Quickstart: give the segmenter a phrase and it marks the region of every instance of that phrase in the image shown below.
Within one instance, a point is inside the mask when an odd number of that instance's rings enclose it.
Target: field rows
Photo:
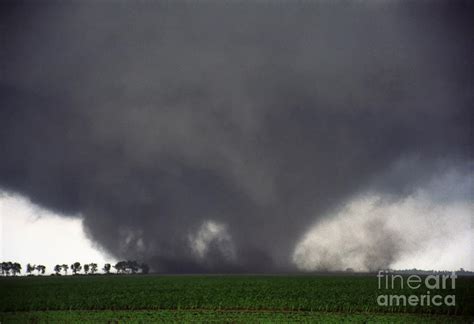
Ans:
[[[376,276],[168,276],[145,275],[141,276],[87,276],[0,278],[0,311],[4,319],[24,319],[34,315],[37,320],[51,316],[79,316],[78,321],[103,316],[110,318],[119,314],[126,317],[167,316],[177,321],[184,316],[204,317],[203,321],[211,321],[213,316],[217,318],[237,316],[239,321],[245,322],[247,317],[260,318],[259,321],[277,321],[279,315],[283,318],[297,317],[298,321],[319,316],[329,316],[343,321],[347,313],[363,322],[379,316],[401,318],[405,316],[416,316],[429,322],[432,318],[422,316],[431,314],[442,315],[474,316],[474,280],[470,278],[458,278],[456,292],[456,307],[409,307],[398,306],[388,307],[378,306],[376,300],[378,293]],[[389,292],[395,294],[417,294],[422,293],[406,289]],[[452,292],[440,290],[441,295]],[[449,317],[458,320],[463,317]]]
[[[349,314],[329,312],[296,312],[242,311],[185,310],[175,311],[171,310],[149,311],[76,311],[43,311],[8,313],[0,313],[0,320],[4,323],[69,323],[73,322],[82,323],[183,323],[191,322],[196,323],[313,323],[413,323],[468,323],[472,322],[472,317],[464,316],[430,315],[395,313],[390,314],[354,313]]]

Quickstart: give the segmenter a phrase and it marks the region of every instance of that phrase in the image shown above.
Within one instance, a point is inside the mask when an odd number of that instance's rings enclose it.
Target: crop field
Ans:
[[[83,322],[213,322],[245,323],[252,322],[331,322],[338,323],[343,322],[404,323],[408,322],[471,323],[474,319],[474,278],[462,277],[456,280],[456,306],[378,306],[377,297],[380,293],[375,275],[333,275],[295,275],[291,276],[249,275],[134,275],[82,275],[84,276],[0,278],[0,319],[2,323]],[[403,295],[420,294],[405,287],[391,293]],[[453,291],[439,290],[441,296]]]

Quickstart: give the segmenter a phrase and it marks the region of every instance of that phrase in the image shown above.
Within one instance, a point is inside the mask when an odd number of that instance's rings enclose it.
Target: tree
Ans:
[[[2,262],[2,275],[8,276],[9,275],[13,265],[12,262]]]
[[[71,269],[75,275],[76,274],[82,269],[81,263],[80,265],[80,262],[76,262],[71,265]]]
[[[67,274],[67,270],[68,272],[69,266],[67,264],[63,264],[62,267],[62,268],[65,273],[66,276]]]
[[[13,275],[16,276],[16,275],[21,273],[21,268],[22,270],[21,264],[20,264],[16,262],[12,264],[11,269]]]
[[[144,274],[148,274],[149,272],[149,266],[147,264],[143,263],[143,265],[142,263],[140,267],[141,269],[141,273]]]
[[[91,263],[90,266],[90,270],[91,274],[95,274],[93,273],[97,272],[98,265],[95,263]]]
[[[56,275],[60,275],[60,273],[62,270],[62,266],[58,264],[54,267],[54,272],[55,270]]]
[[[84,269],[84,273],[87,274],[88,274],[89,270],[89,264],[85,264],[83,268]]]
[[[139,265],[138,265],[137,261],[127,261],[126,264],[126,268],[128,272],[133,274],[137,273],[139,269]]]
[[[32,264],[28,263],[26,268],[26,272],[28,275],[32,275],[33,271],[35,271],[36,267],[35,265],[30,265]]]
[[[117,273],[125,273],[126,269],[127,269],[127,265],[126,261],[120,261],[113,267],[116,269]]]
[[[107,274],[109,274],[111,269],[111,265],[108,263],[106,263],[103,268],[103,271]]]
[[[38,272],[38,274],[42,274],[42,276],[45,272],[46,268],[44,265],[38,265],[37,264],[36,269]]]

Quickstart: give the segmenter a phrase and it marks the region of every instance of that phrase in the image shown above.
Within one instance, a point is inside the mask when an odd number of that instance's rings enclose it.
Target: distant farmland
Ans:
[[[130,276],[111,275],[105,276],[33,277],[0,278],[0,319],[2,323],[17,322],[105,322],[109,321],[130,322],[190,322],[339,322],[343,321],[360,322],[471,322],[474,318],[474,278],[464,277],[457,279],[455,307],[401,306],[386,307],[377,305],[377,278],[373,275],[315,276],[297,275],[293,276],[245,275],[186,275],[176,276],[144,275]],[[407,289],[400,289],[397,294],[408,295],[416,293]]]

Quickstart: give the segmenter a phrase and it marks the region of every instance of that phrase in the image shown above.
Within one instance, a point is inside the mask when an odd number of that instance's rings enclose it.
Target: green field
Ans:
[[[290,276],[184,275],[180,276],[138,275],[99,275],[91,276],[0,278],[0,319],[2,323],[19,322],[103,322],[111,321],[126,322],[228,322],[232,323],[263,322],[370,322],[377,323],[436,322],[441,323],[460,322],[471,323],[474,319],[474,278],[458,278],[456,282],[456,306],[429,307],[425,306],[378,306],[376,299],[379,293],[376,275],[331,276],[327,275],[315,276],[300,275]],[[421,294],[406,288],[389,292],[395,294]],[[454,292],[440,290],[440,295]]]

